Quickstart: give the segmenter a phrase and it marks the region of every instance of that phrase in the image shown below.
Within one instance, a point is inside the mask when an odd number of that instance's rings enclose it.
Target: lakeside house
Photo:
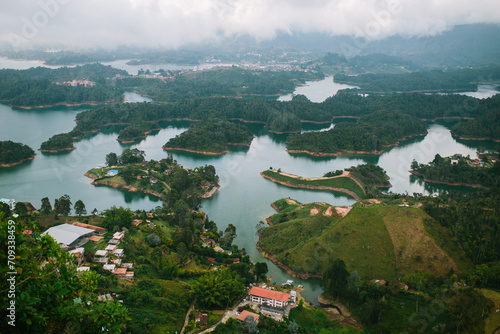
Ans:
[[[269,316],[281,322],[285,316],[288,316],[290,309],[288,303],[290,299],[290,294],[263,288],[253,286],[248,293],[250,301],[259,305],[261,313],[265,315]]]

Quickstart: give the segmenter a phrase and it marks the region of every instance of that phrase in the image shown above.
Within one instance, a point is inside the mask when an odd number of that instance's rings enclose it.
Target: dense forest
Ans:
[[[346,171],[349,171],[352,175],[366,186],[385,188],[391,187],[391,183],[389,181],[389,177],[384,169],[377,165],[368,163],[351,167],[346,169]]]
[[[24,107],[45,106],[60,104],[105,103],[109,101],[113,101],[117,102],[122,100],[123,91],[114,85],[114,81],[110,79],[118,74],[123,75],[128,73],[111,67],[98,64],[89,64],[72,68],[64,67],[57,69],[52,69],[41,67],[33,68],[26,70],[14,70],[8,69],[0,70],[0,100],[7,102],[14,106]],[[75,87],[63,85],[63,81],[71,81],[74,80],[88,80],[96,83],[94,87],[87,87],[79,86]]]
[[[202,120],[214,115],[222,118],[264,123],[270,125],[270,130],[278,132],[297,131],[299,125],[297,118],[303,122],[331,122],[333,118],[342,116],[359,117],[379,111],[378,115],[395,112],[413,116],[422,119],[432,119],[454,117],[476,117],[500,106],[500,95],[485,99],[480,99],[459,95],[428,95],[415,93],[384,96],[372,96],[364,97],[353,94],[342,93],[329,98],[322,103],[313,103],[302,95],[295,96],[291,101],[283,102],[256,98],[242,99],[216,98],[203,98],[168,104],[140,103],[115,104],[85,111],[76,115],[77,125],[69,134],[73,137],[79,137],[90,131],[99,131],[103,126],[115,124],[129,125],[120,134],[119,140],[127,141],[142,136],[147,132],[158,127],[157,122],[161,120],[181,119]],[[354,127],[361,132],[381,132],[366,122],[360,122],[368,128],[362,131],[360,125],[338,124],[337,129]],[[395,144],[394,138],[386,142],[381,142],[380,145]],[[396,128],[396,139],[400,139],[400,129]],[[415,122],[414,118],[410,117],[411,122]],[[403,128],[408,126],[402,123]]]
[[[72,137],[67,133],[63,133],[61,134],[57,134],[53,136],[46,141],[41,143],[40,151],[45,152],[57,151],[73,149],[73,143],[74,141]]]
[[[34,150],[28,146],[24,144],[20,143],[16,143],[9,140],[10,141],[0,141],[0,164],[4,165],[15,164],[22,161],[26,159],[32,158],[35,154]]]
[[[452,133],[457,136],[467,139],[468,138],[479,138],[492,139],[500,142],[500,108],[498,109],[492,110],[480,116],[475,119],[464,122],[458,124],[452,129]]]
[[[229,144],[234,144],[249,145],[253,136],[246,126],[239,124],[232,123],[228,121],[216,118],[210,118],[210,119],[194,123],[190,126],[188,130],[170,140],[164,145],[164,149],[175,148],[191,150],[203,152],[222,153],[226,151]]]
[[[389,112],[379,111],[366,116],[361,117],[356,123],[340,123],[336,124],[335,128],[328,131],[320,132],[310,132],[301,134],[291,135],[288,140],[287,150],[292,151],[306,151],[313,154],[319,154],[323,153],[332,154],[337,154],[344,151],[371,152],[382,152],[386,147],[396,145],[399,141],[408,137],[422,135],[427,133],[426,127],[425,123],[414,117],[398,112]]]
[[[354,76],[350,76],[339,74],[335,76],[335,82],[354,84],[362,87],[356,92],[383,93],[410,92],[418,91],[422,92],[429,91],[458,91],[477,90],[477,82],[491,82],[500,80],[500,67],[492,65],[487,67],[472,69],[459,69],[447,71],[436,70],[398,74],[365,74]]]
[[[189,72],[185,74],[180,74],[176,75],[173,81],[164,81],[160,79],[148,79],[136,77],[123,78],[120,83],[125,87],[133,87],[142,94],[152,97],[155,101],[172,102],[205,97],[226,96],[237,97],[235,96],[270,95],[280,95],[283,91],[292,92],[298,84],[303,84],[306,80],[321,79],[325,76],[321,72],[285,71],[257,71],[242,69],[235,67],[228,69]]]
[[[466,158],[457,158],[456,163],[452,163],[452,158],[444,158],[437,154],[433,160],[433,161],[426,165],[413,161],[411,167],[414,172],[430,182],[439,182],[469,185],[479,185],[487,188],[500,186],[500,162],[495,162],[492,167],[471,166]]]

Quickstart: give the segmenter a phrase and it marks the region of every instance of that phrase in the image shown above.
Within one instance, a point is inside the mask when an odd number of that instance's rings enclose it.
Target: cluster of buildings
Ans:
[[[262,314],[270,317],[278,321],[282,321],[284,317],[288,317],[290,310],[290,306],[296,303],[297,299],[297,295],[295,290],[293,290],[289,293],[273,290],[269,288],[260,287],[256,286],[252,286],[248,294],[248,298],[250,302],[256,304]],[[253,314],[247,314],[248,316]],[[244,319],[246,319],[245,315]]]
[[[63,224],[52,227],[42,234],[48,234],[59,244],[61,248],[66,249],[69,253],[74,254],[78,265],[77,271],[87,271],[91,268],[87,266],[80,266],[84,259],[84,249],[82,246],[89,242],[97,243],[101,242],[104,238],[103,234],[108,231],[104,228],[78,222],[71,224]],[[133,263],[122,263],[122,259],[124,255],[124,249],[118,247],[124,236],[124,232],[115,232],[105,248],[106,249],[96,251],[93,256],[93,262],[103,265],[103,269],[108,270],[122,279],[130,280],[134,280]]]
[[[95,82],[87,80],[73,80],[71,81],[67,81],[63,82],[63,85],[66,86],[76,87],[80,86],[87,87],[93,87],[97,84]]]

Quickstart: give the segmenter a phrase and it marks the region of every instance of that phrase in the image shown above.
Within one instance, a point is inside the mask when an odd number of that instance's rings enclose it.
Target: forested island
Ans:
[[[128,75],[125,71],[98,64],[89,64],[71,68],[65,67],[54,69],[40,67],[23,70],[0,69],[0,101],[7,102],[13,107],[26,108],[36,108],[49,107],[57,105],[65,105],[69,106],[90,104],[89,105],[103,104],[122,101],[123,90],[117,87],[112,79],[117,75]]]
[[[69,133],[64,133],[60,134],[57,134],[53,136],[46,141],[42,142],[41,146],[39,151],[49,153],[56,153],[75,149],[77,148],[73,146],[74,140]]]
[[[164,150],[181,150],[198,153],[207,154],[221,154],[229,152],[228,145],[239,145],[250,146],[253,136],[246,126],[217,118],[211,116],[211,118],[194,123],[184,132],[169,140],[163,147]]]
[[[416,119],[431,120],[453,118],[473,118],[500,107],[500,94],[486,99],[480,99],[459,95],[428,95],[415,93],[384,96],[369,96],[365,97],[353,94],[340,93],[320,103],[313,103],[304,96],[295,96],[291,101],[283,102],[256,98],[242,99],[218,98],[202,98],[169,104],[141,103],[114,104],[84,111],[76,116],[77,126],[68,134],[73,138],[77,138],[88,132],[96,132],[108,125],[127,125],[120,132],[118,140],[126,142],[143,137],[149,132],[159,128],[158,121],[163,120],[203,120],[213,115],[221,118],[266,124],[272,132],[295,132],[299,130],[299,121],[330,124],[333,119],[344,117],[359,118],[366,115],[355,124],[339,123],[334,130],[322,133],[308,133],[292,137],[292,145],[299,141],[305,142],[307,138],[332,136],[336,138],[339,133],[346,136],[344,142],[334,143],[323,151],[314,146],[310,148],[325,153],[336,153],[340,150],[373,151],[378,150],[385,145],[393,145],[405,137],[426,133],[423,123]],[[380,124],[385,131],[395,129],[394,133],[387,133],[373,125]],[[366,137],[353,136],[351,129]]]
[[[490,65],[482,68],[468,69],[459,69],[447,71],[436,70],[406,73],[402,74],[389,74],[385,73],[373,74],[362,74],[354,76],[349,76],[341,74],[335,75],[334,82],[353,84],[362,87],[354,90],[359,93],[382,93],[421,92],[445,92],[468,91],[476,91],[478,83],[500,82],[500,66],[494,65]]]
[[[305,153],[313,155],[338,155],[342,153],[381,154],[386,148],[398,145],[400,141],[412,137],[425,135],[427,131],[425,123],[417,118],[403,113],[397,112],[378,111],[366,116],[361,117],[356,123],[351,123],[345,122],[336,124],[335,128],[328,131],[320,132],[311,132],[293,135],[288,138],[287,151],[291,153]]]
[[[500,108],[493,110],[489,111],[475,119],[460,123],[453,127],[452,132],[453,135],[459,137],[460,139],[473,140],[491,140],[495,141],[500,142]]]
[[[323,79],[324,75],[319,71],[268,71],[243,69],[235,67],[200,71],[196,71],[170,76],[168,80],[157,78],[126,77],[121,80],[121,84],[125,87],[133,87],[141,94],[151,97],[154,101],[165,102],[177,102],[185,100],[206,97],[230,97],[253,96],[278,96],[285,92],[292,92],[299,84],[304,84],[306,80],[316,80]]]
[[[467,157],[458,156],[446,157],[441,157],[438,153],[431,162],[427,164],[419,164],[415,159],[412,163],[410,172],[415,175],[423,177],[424,181],[434,183],[441,183],[451,185],[457,185],[487,189],[500,186],[500,163],[497,156],[494,161],[490,161],[487,154],[483,155],[483,162],[479,159],[471,159]]]
[[[33,149],[26,145],[21,143],[13,142],[9,140],[7,141],[0,141],[0,167],[11,167],[22,163],[25,161],[34,159],[35,155],[36,155]]]

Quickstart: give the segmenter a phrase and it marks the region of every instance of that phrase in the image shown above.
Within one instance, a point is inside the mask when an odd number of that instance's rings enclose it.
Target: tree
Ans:
[[[26,214],[28,211],[26,204],[22,202],[17,202],[15,205],[15,209],[18,214],[22,216]]]
[[[110,230],[116,229],[120,229],[124,227],[126,228],[130,228],[133,218],[133,213],[130,208],[126,208],[113,206],[109,209],[103,211],[104,219],[102,223],[104,227]]]
[[[15,326],[10,326],[5,319],[0,324],[0,332],[5,333],[96,333],[101,332],[104,327],[113,333],[120,333],[127,319],[127,310],[120,302],[97,302],[96,284],[102,279],[94,270],[83,273],[77,273],[75,266],[71,264],[73,256],[61,249],[57,243],[48,235],[42,235],[36,238],[27,237],[21,233],[27,226],[21,222],[16,222],[14,233],[16,244],[16,269],[12,270],[5,265],[0,267],[0,275],[7,278],[11,276],[7,272],[15,271],[16,290],[15,301]],[[9,233],[12,220],[8,221],[0,215],[0,243],[7,246]],[[9,300],[7,296],[8,287],[5,279],[0,289],[5,297],[0,300],[0,304],[3,310],[7,310]],[[0,262],[7,263],[8,252],[0,252]]]
[[[268,268],[267,263],[263,262],[257,262],[255,265],[255,274],[257,281],[264,277],[267,273],[268,272]]]
[[[245,329],[248,334],[254,334],[259,332],[259,330],[257,326],[257,324],[252,315],[248,315],[245,320]]]
[[[232,245],[234,239],[237,235],[236,234],[236,228],[233,224],[229,224],[227,227],[221,240],[221,242],[224,246],[229,247]]]
[[[43,197],[41,201],[42,202],[40,212],[45,215],[48,215],[52,209],[52,207],[50,201],[48,197]]]
[[[346,266],[344,261],[340,259],[336,259],[328,268],[323,274],[323,278],[321,284],[324,290],[329,294],[334,297],[339,297],[343,295],[346,290],[350,273],[347,271]]]
[[[203,307],[221,309],[226,307],[245,292],[245,287],[242,278],[234,272],[227,269],[227,268],[223,268],[218,271],[212,271],[200,277],[192,283],[192,288],[191,293]]]
[[[77,200],[79,201],[76,201],[74,206],[75,214],[79,215],[77,216],[85,215],[87,213],[86,210],[85,205],[82,200]]]
[[[297,323],[295,321],[291,321],[288,326],[288,332],[291,334],[298,334],[299,332],[299,327]]]
[[[57,199],[55,199],[54,206],[55,211],[55,215],[56,217],[59,215],[67,216],[70,214],[71,210],[71,204],[70,196],[66,194]]]
[[[129,166],[128,166],[125,168],[121,169],[120,174],[122,178],[126,183],[127,185],[131,183],[133,181],[135,176],[135,172],[133,168]]]
[[[109,167],[113,166],[118,165],[118,157],[116,153],[112,152],[106,155],[106,165]]]
[[[124,150],[120,156],[119,160],[120,164],[139,163],[145,160],[145,152],[140,150],[136,148],[132,149],[128,148]]]
[[[152,233],[153,234],[149,234],[146,238],[146,242],[147,241],[150,247],[156,247],[161,245],[161,238],[158,236]]]
[[[11,215],[11,211],[9,205],[4,203],[1,203],[0,201],[0,214],[2,214],[6,217],[9,217]]]

